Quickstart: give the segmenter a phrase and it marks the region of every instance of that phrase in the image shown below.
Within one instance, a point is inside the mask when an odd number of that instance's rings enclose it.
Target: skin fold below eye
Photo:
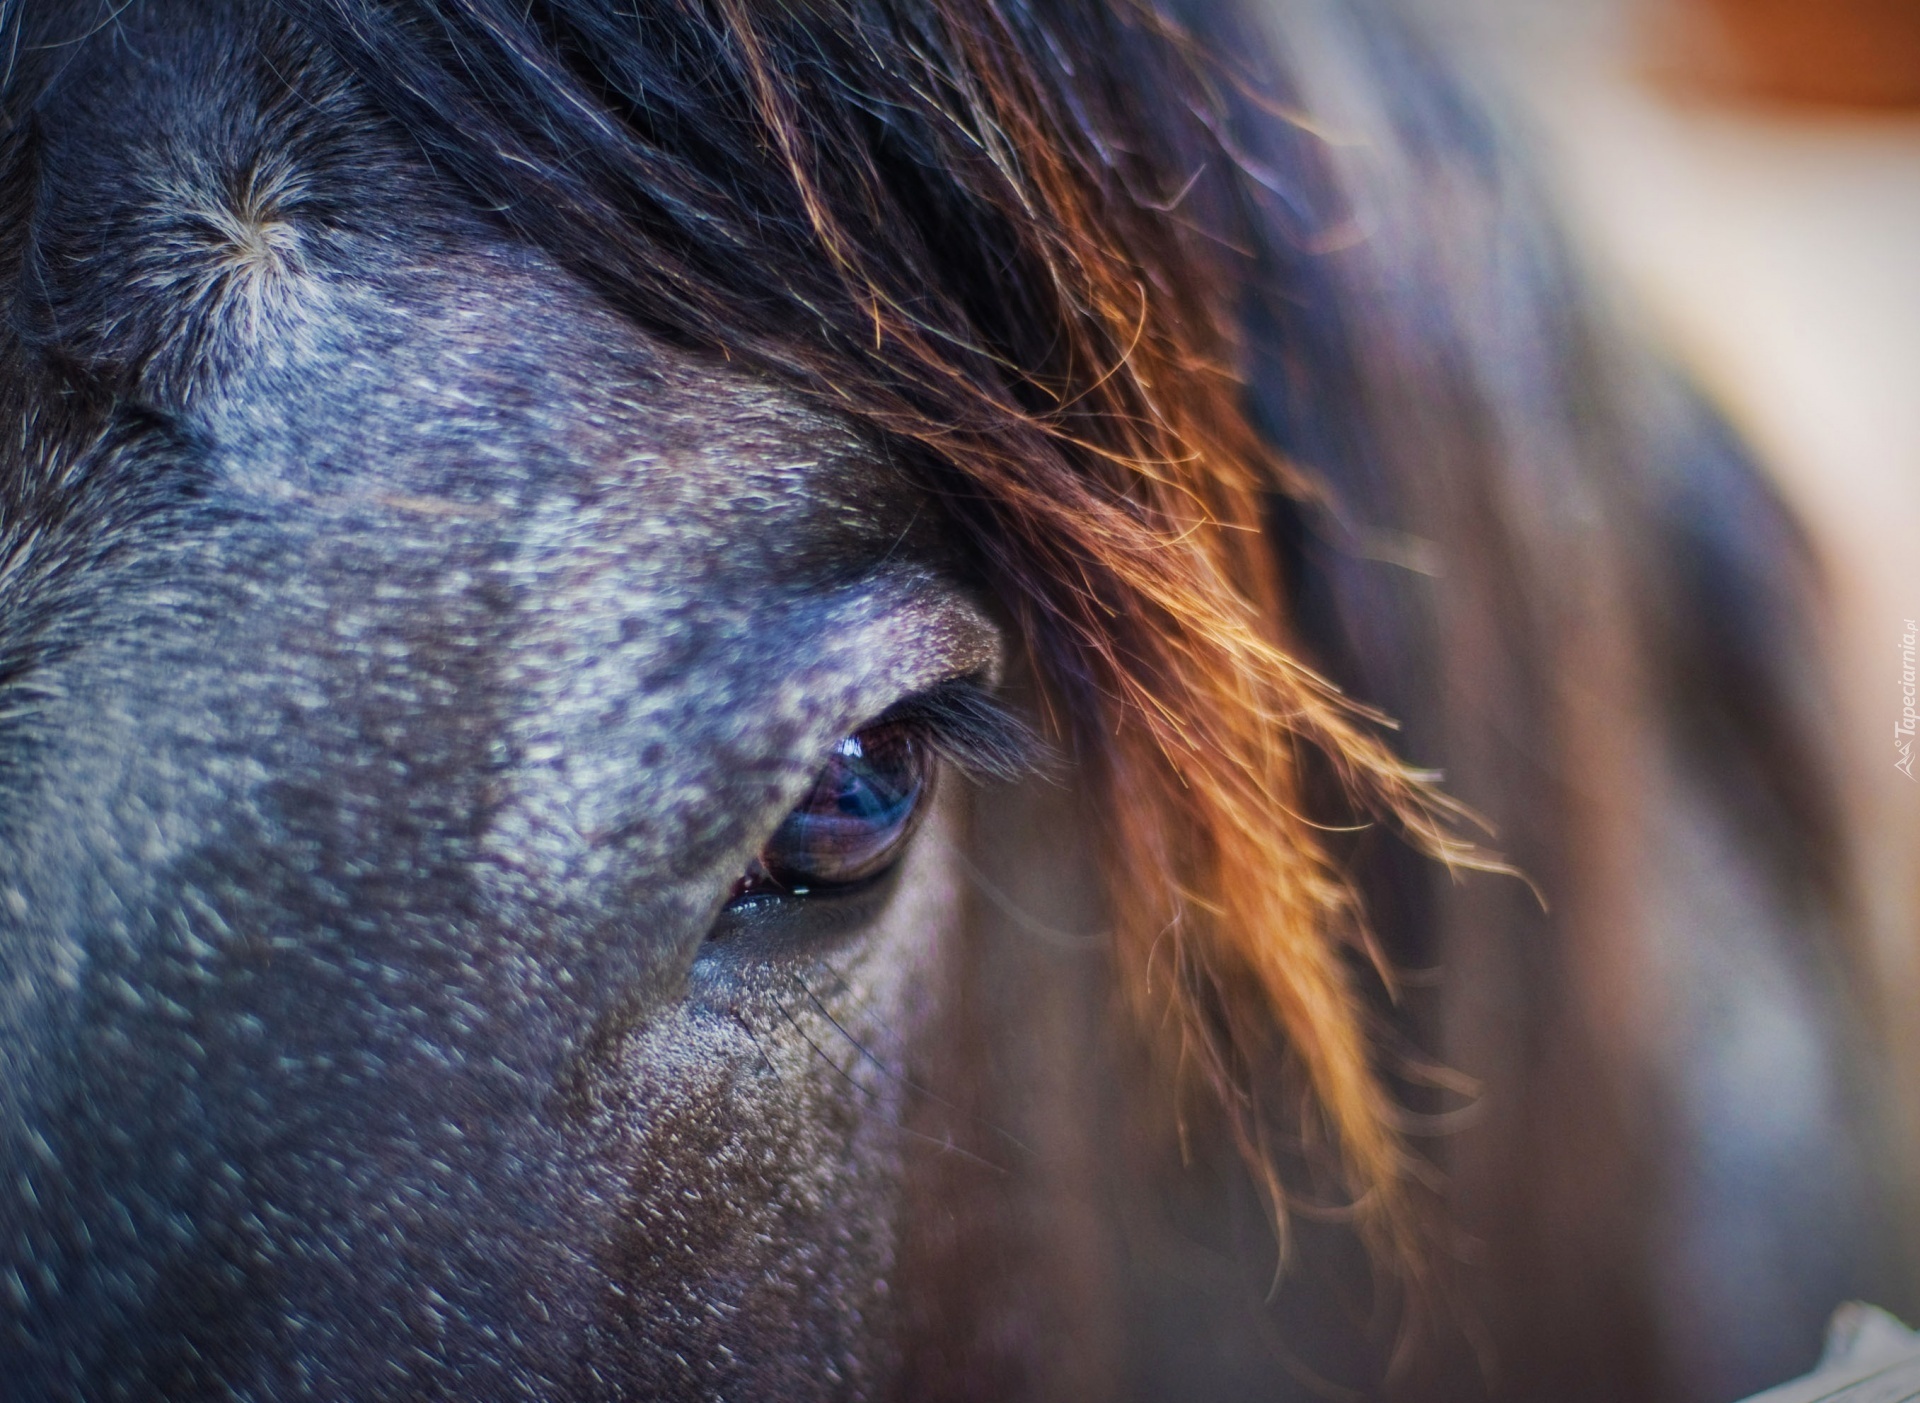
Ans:
[[[848,735],[836,744],[806,795],[787,816],[732,891],[732,900],[772,894],[799,895],[853,885],[884,872],[900,856],[928,805],[934,774],[934,751],[911,723],[884,720]]]

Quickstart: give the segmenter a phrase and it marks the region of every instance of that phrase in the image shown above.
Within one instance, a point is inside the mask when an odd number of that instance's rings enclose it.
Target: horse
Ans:
[[[1884,1107],[1818,676],[1819,584],[1808,547],[1732,432],[1579,271],[1516,141],[1420,20],[1381,0],[38,0],[0,5],[0,1306],[7,1392],[16,1399],[1721,1399],[1804,1368],[1838,1299],[1910,1300],[1900,1145]]]

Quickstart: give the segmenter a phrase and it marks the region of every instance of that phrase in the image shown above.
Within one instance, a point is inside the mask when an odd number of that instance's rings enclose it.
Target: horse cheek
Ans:
[[[773,956],[720,989],[703,989],[626,1037],[599,1079],[586,1119],[603,1162],[616,1167],[618,1204],[605,1253],[607,1290],[595,1347],[598,1374],[631,1379],[636,1396],[870,1397],[882,1392],[897,1368],[892,1286],[901,1224],[913,1066],[940,951],[956,937],[961,918],[959,832],[966,798],[959,785],[946,785],[904,863],[885,906],[867,925],[822,949]]]

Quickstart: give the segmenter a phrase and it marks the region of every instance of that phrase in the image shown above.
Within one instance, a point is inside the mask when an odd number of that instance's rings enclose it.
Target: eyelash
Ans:
[[[1052,756],[1044,741],[1017,715],[988,691],[984,682],[970,676],[946,680],[891,707],[868,725],[899,724],[909,726],[932,750],[975,778],[1010,781],[1044,766]]]

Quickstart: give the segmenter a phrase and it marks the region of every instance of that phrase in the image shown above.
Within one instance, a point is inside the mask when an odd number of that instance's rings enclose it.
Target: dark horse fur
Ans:
[[[1825,1312],[1851,1293],[1898,1303],[1904,1266],[1849,933],[1847,853],[1823,757],[1805,548],[1714,416],[1596,315],[1501,138],[1414,30],[1371,1],[805,0],[763,7],[696,0],[5,0],[0,250],[0,1388],[10,1399],[1315,1398],[1725,1399],[1809,1364]],[[1370,1012],[1376,1074],[1395,1089],[1425,1229],[1399,1275],[1347,1225],[1348,1181],[1289,1119],[1217,1105],[1176,1073],[1112,954],[1111,822],[1131,771],[1101,761],[1112,689],[1063,649],[1032,601],[1075,583],[1014,539],[942,448],[987,439],[934,363],[1077,463],[1114,374],[1080,359],[1015,207],[977,198],[995,172],[1046,166],[1029,132],[929,125],[987,83],[1044,90],[1121,192],[1107,216],[1213,251],[1235,291],[1217,329],[1153,272],[1120,286],[1230,352],[1238,409],[1294,473],[1263,496],[1288,647],[1404,727],[1396,746],[1487,820],[1516,877],[1448,874],[1374,826],[1325,837],[1401,983]],[[893,873],[847,894],[731,902],[734,881],[840,736],[880,714],[915,716],[952,756],[934,811]],[[1342,829],[1350,774],[1309,759],[1300,791],[1315,820]],[[1005,71],[946,62],[993,23]],[[860,150],[864,182],[790,179]],[[1266,1165],[1290,1185],[1280,1266]],[[1017,713],[1055,739],[1034,775]]]

